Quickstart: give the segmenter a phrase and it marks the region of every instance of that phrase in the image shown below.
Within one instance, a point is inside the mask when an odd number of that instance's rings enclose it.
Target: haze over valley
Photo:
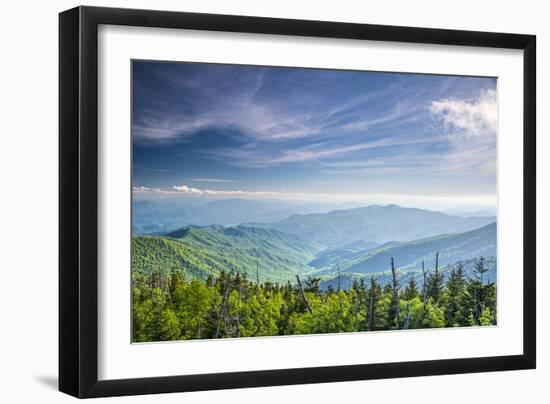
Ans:
[[[352,280],[376,275],[384,280],[388,276],[390,258],[394,258],[401,277],[415,276],[421,284],[420,273],[422,261],[428,269],[434,267],[435,254],[439,252],[439,264],[445,269],[462,261],[466,263],[482,256],[489,258],[490,268],[489,279],[496,279],[496,216],[457,216],[435,211],[391,205],[376,205],[330,210],[344,205],[310,204],[299,204],[232,199],[213,201],[193,202],[139,201],[134,208],[134,223],[137,228],[154,230],[133,239],[133,269],[139,273],[149,273],[161,267],[203,279],[220,274],[223,270],[243,273],[252,278],[259,274],[262,281],[285,283],[289,281],[294,283],[296,274],[306,278],[320,276],[325,287],[333,283],[337,273],[337,264],[344,286],[349,286]],[[466,265],[467,272],[473,272],[473,265]],[[262,222],[249,219],[262,218]]]

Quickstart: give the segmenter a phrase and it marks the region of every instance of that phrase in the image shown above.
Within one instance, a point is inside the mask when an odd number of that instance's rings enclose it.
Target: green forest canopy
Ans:
[[[454,266],[446,277],[437,267],[425,275],[425,281],[420,287],[413,276],[401,286],[394,267],[392,281],[381,285],[373,274],[368,283],[357,279],[349,290],[338,290],[331,286],[324,292],[320,287],[320,278],[310,277],[301,282],[291,283],[256,282],[240,272],[222,270],[218,276],[208,275],[206,279],[186,279],[180,271],[169,273],[159,271],[146,274],[136,272],[133,276],[133,342],[308,334],[365,331],[495,325],[497,321],[496,296],[496,283],[488,281],[485,259],[481,256],[476,263],[474,278],[466,276],[461,262]]]

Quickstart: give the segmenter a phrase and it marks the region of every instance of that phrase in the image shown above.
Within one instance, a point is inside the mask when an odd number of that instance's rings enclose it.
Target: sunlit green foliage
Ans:
[[[302,279],[305,299],[297,285],[287,281],[283,284],[268,282],[258,284],[239,272],[222,270],[218,276],[209,276],[205,279],[186,277],[181,272],[172,272],[170,276],[160,271],[147,274],[133,273],[133,342],[197,339],[224,338],[366,331],[495,325],[497,320],[496,305],[496,283],[482,282],[482,276],[472,279],[465,277],[463,267],[459,262],[445,278],[436,279],[437,297],[433,296],[434,289],[424,288],[417,286],[414,278],[410,278],[406,286],[398,295],[398,313],[392,308],[395,295],[391,282],[381,286],[374,276],[368,284],[363,279],[355,281],[350,289],[337,291],[331,288],[325,291],[319,287],[319,278]],[[478,262],[482,271],[483,259]]]
[[[273,230],[241,226],[226,228],[214,226],[200,228],[190,227],[173,232],[163,236],[141,236],[132,238],[132,269],[134,274],[146,276],[157,271],[179,271],[189,277],[205,280],[209,275],[218,276],[223,271],[241,272],[254,279],[258,265],[262,270],[262,282],[282,282],[293,277],[297,273],[302,274],[312,270],[307,264],[321,247],[315,243],[304,240],[292,235]]]

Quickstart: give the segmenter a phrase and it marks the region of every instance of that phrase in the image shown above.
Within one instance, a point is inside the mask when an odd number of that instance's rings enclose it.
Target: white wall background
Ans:
[[[7,403],[32,402],[50,403],[67,402],[72,398],[56,391],[57,377],[57,13],[80,3],[62,0],[54,3],[37,1],[7,2],[2,9],[0,81],[0,185],[2,190],[0,204],[0,400]],[[298,386],[117,398],[108,401],[132,403],[172,402],[205,403],[307,402],[330,403],[346,400],[419,403],[510,402],[544,402],[549,395],[545,384],[550,379],[549,321],[544,321],[550,307],[550,277],[544,266],[550,258],[550,217],[543,207],[550,205],[550,187],[546,172],[550,171],[550,161],[544,158],[544,151],[550,149],[550,142],[545,135],[550,129],[550,118],[542,112],[550,110],[550,78],[544,72],[550,71],[550,28],[544,2],[531,0],[517,2],[464,0],[453,3],[434,0],[367,2],[344,0],[333,2],[284,0],[272,1],[245,0],[129,1],[89,1],[88,5],[143,8],[281,17],[444,28],[529,33],[538,35],[538,256],[538,370]]]

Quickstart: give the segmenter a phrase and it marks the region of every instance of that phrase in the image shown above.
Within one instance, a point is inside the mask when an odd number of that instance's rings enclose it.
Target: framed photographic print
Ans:
[[[60,13],[60,390],[79,398],[535,368],[535,36],[525,35],[157,11],[80,7]]]

